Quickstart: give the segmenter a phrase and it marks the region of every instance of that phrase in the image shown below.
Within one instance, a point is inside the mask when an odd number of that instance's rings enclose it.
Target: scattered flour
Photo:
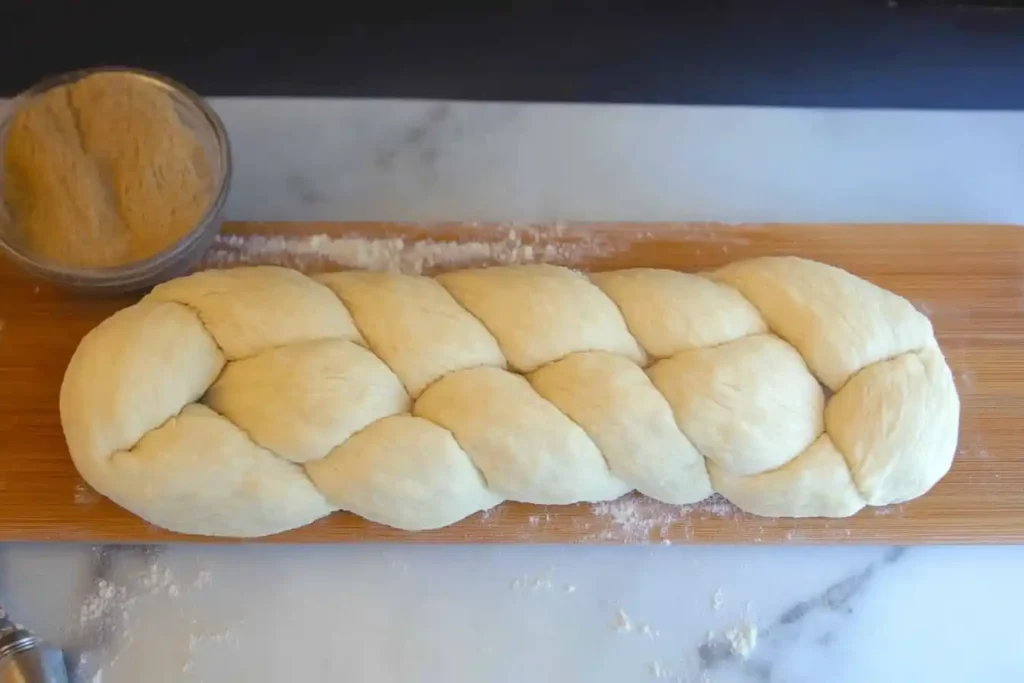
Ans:
[[[549,569],[547,572],[535,575],[527,575],[514,579],[511,583],[511,589],[516,591],[525,590],[535,591],[548,590],[552,589],[554,585],[552,577],[553,569]]]
[[[659,638],[661,634],[658,630],[654,629],[648,624],[641,624],[640,627],[640,633],[645,637],[651,640],[654,640]]]
[[[682,506],[682,509],[688,514],[698,514],[715,517],[726,518],[737,518],[743,513],[731,503],[719,494],[716,494],[704,500],[688,506]]]
[[[598,533],[588,536],[583,540],[615,540],[625,543],[647,543],[658,540],[665,545],[671,545],[671,539],[666,537],[674,531],[690,539],[692,532],[689,519],[694,515],[722,517],[734,517],[741,514],[733,505],[720,496],[716,495],[698,503],[687,506],[677,506],[661,503],[637,493],[632,493],[612,501],[596,503],[591,508],[594,515],[607,521],[605,528]]]
[[[83,482],[79,482],[75,487],[74,492],[74,501],[76,504],[85,505],[98,503],[102,498],[89,486]]]
[[[613,624],[615,631],[622,633],[637,633],[653,641],[661,636],[660,631],[654,629],[648,624],[640,622],[634,622],[623,608],[618,608]]]
[[[75,667],[81,680],[101,683],[107,669],[94,663],[88,647],[113,648],[105,666],[110,667],[115,665],[122,650],[133,642],[132,632],[130,626],[132,610],[144,600],[154,596],[164,596],[174,599],[183,595],[200,591],[212,583],[212,573],[208,570],[202,570],[188,583],[179,581],[168,567],[161,566],[154,558],[148,558],[144,569],[129,576],[123,583],[103,578],[97,579],[92,592],[85,599],[80,607],[77,638],[87,646],[86,650],[80,657]],[[194,650],[196,642],[219,642],[213,637],[194,633],[190,636],[189,653]],[[191,666],[187,661],[183,671],[187,671]],[[223,634],[213,634],[218,637]]]
[[[758,627],[752,621],[746,620],[737,626],[726,631],[725,636],[730,645],[732,652],[744,660],[748,660],[757,645],[758,631]]]
[[[140,584],[151,594],[158,593],[162,590],[166,590],[169,594],[171,589],[178,590],[178,586],[174,584],[174,578],[173,574],[169,568],[161,566],[154,562],[148,565],[147,571],[143,572],[140,577]]]
[[[205,648],[226,645],[238,646],[238,639],[235,633],[231,629],[227,629],[222,631],[207,634],[195,633],[189,635],[187,650],[188,655],[181,669],[182,673],[187,673],[193,670],[195,666],[194,656],[202,652]]]
[[[208,267],[223,267],[247,264],[274,264],[306,269],[329,267],[415,274],[481,265],[529,263],[556,263],[575,266],[586,259],[606,255],[614,250],[611,244],[600,235],[577,233],[574,237],[567,234],[562,224],[551,226],[513,226],[499,232],[489,231],[483,233],[490,241],[459,242],[428,239],[408,239],[401,237],[370,238],[357,236],[335,237],[324,234],[303,236],[291,235],[218,235],[202,263]]]
[[[619,608],[617,612],[616,619],[614,625],[616,631],[622,633],[629,633],[634,631],[634,624],[624,609]]]
[[[712,607],[715,612],[719,611],[722,607],[724,603],[724,597],[723,590],[719,587],[714,593],[712,597]]]
[[[683,676],[682,674],[674,673],[671,669],[667,668],[659,661],[653,661],[648,666],[648,670],[652,678],[660,680],[667,680],[673,683],[690,683],[691,679]]]
[[[596,536],[601,539],[620,539],[625,543],[635,543],[650,542],[652,533],[657,533],[659,538],[663,538],[671,525],[680,520],[683,514],[683,509],[677,506],[667,505],[638,494],[629,494],[614,501],[595,503],[591,509],[595,516],[609,519],[609,527]]]
[[[212,582],[212,571],[208,570],[201,570],[192,583],[192,588],[195,590],[199,590],[211,584]]]
[[[123,612],[134,603],[135,597],[129,598],[126,587],[120,586],[101,578],[96,583],[94,592],[87,596],[80,609],[79,626],[84,629],[99,621],[103,620],[118,609]]]

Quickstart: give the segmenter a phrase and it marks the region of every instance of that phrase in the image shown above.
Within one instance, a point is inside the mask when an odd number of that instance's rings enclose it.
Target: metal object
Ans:
[[[68,677],[62,651],[39,638],[23,627],[8,620],[0,606],[0,683],[68,683]]]

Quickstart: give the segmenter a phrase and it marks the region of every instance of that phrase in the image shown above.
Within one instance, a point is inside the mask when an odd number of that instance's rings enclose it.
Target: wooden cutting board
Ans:
[[[834,264],[905,296],[931,317],[956,379],[963,407],[959,448],[952,472],[925,497],[899,506],[867,510],[845,520],[793,520],[760,518],[740,513],[719,498],[687,510],[658,504],[636,496],[609,504],[554,507],[508,504],[435,532],[403,533],[342,513],[267,540],[314,542],[393,540],[416,542],[765,542],[988,543],[1024,541],[1024,229],[1007,226],[963,225],[838,225],[580,224],[540,227],[449,224],[433,226],[355,223],[285,224],[232,223],[204,262],[209,268],[247,262],[280,263],[317,271],[362,265],[379,268],[399,262],[407,270],[428,272],[486,263],[541,260],[596,270],[642,266],[698,271],[756,255],[795,254]],[[62,436],[56,404],[63,371],[80,338],[96,323],[138,297],[92,298],[66,293],[21,274],[5,261],[0,264],[0,540],[61,540],[127,542],[201,540],[156,529],[91,491],[73,469]]]

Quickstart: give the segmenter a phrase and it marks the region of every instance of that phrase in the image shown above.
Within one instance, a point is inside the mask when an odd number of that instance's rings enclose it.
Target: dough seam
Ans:
[[[846,465],[850,472],[851,479],[857,492],[865,502],[865,506],[878,507],[878,505],[868,502],[870,497],[867,492],[863,489],[854,469],[850,464],[850,459],[829,432],[826,423],[824,433],[828,435],[835,449],[841,454]],[[920,353],[929,347],[921,347],[882,359],[864,366],[851,375],[843,387],[849,384],[859,374],[877,365],[894,361],[911,354],[920,360]],[[884,475],[874,478],[874,485],[878,488],[884,488],[886,482],[892,474],[896,464],[895,460],[890,459],[885,465]],[[829,404],[826,401],[826,412]]]
[[[497,336],[484,321],[467,306],[465,306],[445,284],[443,280],[434,278],[435,282],[446,292],[453,302],[479,323],[484,330],[490,335],[505,361],[505,366],[500,368],[509,372],[508,357],[508,353]],[[431,385],[445,376],[444,375],[431,382]],[[421,395],[427,390],[425,389],[419,393]],[[495,367],[493,366],[477,366],[480,367]]]
[[[422,419],[443,430],[449,433],[454,441],[465,455],[471,466],[476,470],[487,489],[493,492],[487,477],[485,473],[474,460],[467,449],[462,443],[455,432],[445,426],[434,421],[415,412],[415,401],[413,404],[413,411],[410,415],[417,418]],[[490,366],[476,366],[479,367],[492,367]]]
[[[187,309],[197,317],[207,335],[212,341],[224,358],[226,367],[228,362],[232,362],[228,355],[214,334],[210,331],[210,327],[201,310],[197,307],[189,303],[177,300],[158,300],[164,303],[175,304],[183,307]],[[243,360],[241,358],[234,360]],[[224,368],[221,368],[222,373]]]
[[[619,478],[618,474],[613,470],[607,456],[593,437],[586,428],[574,419],[556,403],[544,396],[535,388],[531,379],[531,375],[551,363],[548,363],[527,374],[522,375],[529,385],[531,389],[539,398],[552,406],[567,420],[581,430],[581,431],[594,446],[596,450],[600,455],[605,465],[605,469],[608,475],[621,482],[629,486],[628,483]]]
[[[644,362],[638,365],[641,369],[645,369],[651,366],[656,360],[653,355],[640,341],[629,325],[628,319],[619,304],[591,279],[588,274],[579,271],[575,271],[584,277],[589,285],[601,295],[610,302],[617,312],[627,333],[633,340],[637,348],[642,351],[644,358]],[[557,362],[560,358],[550,362]]]
[[[728,283],[714,279],[713,273],[699,273],[698,276],[715,285],[722,288],[733,292],[740,298],[748,304],[753,311],[757,312],[758,316],[763,324],[765,329],[761,331],[749,333],[728,341],[706,347],[700,347],[701,349],[706,348],[711,348],[749,337],[757,336],[767,334],[771,334],[779,338],[790,346],[793,346],[791,342],[777,334],[772,328],[769,322],[754,303],[742,292]]]
[[[130,454],[135,450],[146,436],[151,433],[162,429],[175,420],[179,419],[182,413],[189,405],[193,405],[193,403],[187,403],[181,407],[178,411],[161,422],[155,427],[149,430],[132,443],[129,447],[116,449],[107,454],[105,461],[112,463],[117,459],[119,455]]]
[[[248,430],[230,420],[225,416],[204,403],[203,407],[207,409],[221,419],[235,427],[249,442],[254,447],[272,454],[279,460],[290,465],[301,472],[303,477],[309,481],[311,487],[316,490],[329,507],[336,510],[341,508],[331,502],[320,491],[309,475],[303,463],[297,463],[281,456],[274,451],[261,445],[258,441],[256,441]]]

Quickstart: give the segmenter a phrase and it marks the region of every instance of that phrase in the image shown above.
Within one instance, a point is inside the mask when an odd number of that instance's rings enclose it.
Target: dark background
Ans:
[[[146,67],[173,76],[206,95],[324,96],[805,106],[1024,109],[1024,13],[1012,2],[767,1],[763,0],[674,3],[556,3],[418,2],[410,10],[402,3],[378,2],[349,11],[342,2],[196,2],[24,1],[0,0],[0,95],[12,95],[46,75],[91,65],[112,64]]]

